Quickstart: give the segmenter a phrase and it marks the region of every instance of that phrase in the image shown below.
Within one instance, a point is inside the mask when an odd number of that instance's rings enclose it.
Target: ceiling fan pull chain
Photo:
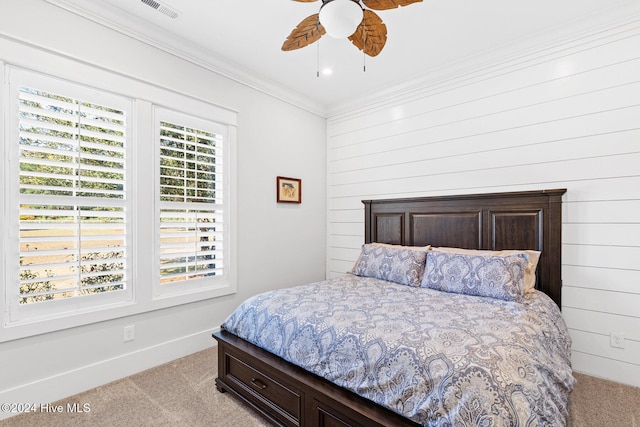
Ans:
[[[365,54],[366,49],[367,35],[365,32],[363,47],[362,51],[363,53],[363,72],[366,72],[366,52]]]

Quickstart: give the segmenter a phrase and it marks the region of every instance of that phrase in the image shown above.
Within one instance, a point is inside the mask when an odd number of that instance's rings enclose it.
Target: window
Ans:
[[[19,104],[20,232],[20,303],[26,304],[46,300],[71,297],[84,294],[122,290],[126,288],[126,244],[125,169],[126,115],[123,111],[26,87],[20,87]]]
[[[188,116],[168,110],[156,108],[156,122],[159,160],[158,199],[158,239],[159,285],[156,289],[157,295],[175,292],[186,292],[214,287],[220,282],[226,282],[224,263],[226,257],[225,242],[225,152],[226,131],[224,126],[213,122]]]
[[[233,147],[236,113],[187,96],[84,66],[99,75],[92,79],[76,71],[76,63],[68,67],[85,79],[82,84],[6,65],[8,82],[3,93],[5,112],[2,156],[6,166],[0,187],[3,192],[3,223],[9,231],[2,234],[4,260],[0,290],[1,341],[234,293],[235,277],[232,259],[233,235]],[[120,95],[96,86],[108,84],[129,95]],[[161,103],[172,105],[174,109],[162,108]]]
[[[88,90],[80,86],[12,69],[13,110],[17,124],[11,140],[16,168],[12,169],[17,202],[17,250],[12,260],[17,269],[10,269],[17,277],[9,282],[19,285],[8,291],[13,319],[21,319],[34,311],[40,315],[60,310],[60,305],[40,304],[47,301],[59,302],[102,293],[114,294],[107,302],[130,299],[127,269],[128,259],[129,219],[127,201],[128,122],[132,103],[125,98]],[[23,306],[39,306],[30,310]]]

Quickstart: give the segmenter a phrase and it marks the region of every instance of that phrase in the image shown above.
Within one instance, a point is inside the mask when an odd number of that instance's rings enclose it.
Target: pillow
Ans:
[[[529,256],[524,253],[505,255],[477,255],[438,251],[429,251],[427,255],[425,272],[421,286],[442,291],[478,296],[488,297],[510,301],[521,302],[524,296],[525,284],[525,272],[529,263]]]
[[[526,270],[525,271],[525,293],[530,293],[535,290],[536,278],[536,269],[541,253],[540,251],[530,250],[505,250],[497,251],[464,249],[460,248],[442,247],[435,247],[431,250],[443,252],[464,254],[479,255],[484,255],[503,256],[510,255],[525,254],[528,256],[529,262]]]
[[[363,244],[360,256],[349,273],[365,277],[370,277],[410,286],[416,287],[420,286],[425,268],[426,256],[429,246],[423,247],[418,247],[394,245],[375,243]]]

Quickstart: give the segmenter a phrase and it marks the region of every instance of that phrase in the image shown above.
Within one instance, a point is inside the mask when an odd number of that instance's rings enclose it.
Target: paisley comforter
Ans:
[[[570,339],[559,309],[552,300],[540,292],[528,293],[522,303],[444,292],[347,274],[331,280],[263,293],[248,299],[229,316],[222,328],[342,387],[346,388],[425,426],[565,426],[568,395],[575,382],[570,365]]]

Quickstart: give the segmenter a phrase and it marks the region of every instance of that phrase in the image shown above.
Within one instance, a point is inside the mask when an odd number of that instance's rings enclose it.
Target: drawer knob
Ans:
[[[252,378],[251,381],[252,384],[257,388],[263,390],[267,388],[267,385],[263,382],[256,378]]]

